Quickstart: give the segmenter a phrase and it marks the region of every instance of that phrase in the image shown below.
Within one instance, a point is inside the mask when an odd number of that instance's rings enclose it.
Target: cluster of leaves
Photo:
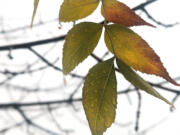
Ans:
[[[161,62],[160,59],[150,46],[137,34],[127,27],[133,26],[146,25],[154,27],[153,25],[145,21],[140,17],[133,12],[129,7],[122,3],[116,0],[64,0],[61,6],[59,16],[60,21],[63,22],[75,21],[83,18],[91,14],[97,7],[100,2],[102,3],[101,12],[105,19],[104,24],[95,23],[91,22],[83,22],[76,25],[69,31],[66,37],[63,50],[63,73],[67,74],[73,70],[77,65],[88,57],[93,51],[97,45],[102,33],[103,28],[105,29],[104,33],[104,37],[105,43],[110,52],[114,53],[114,57],[105,61],[99,63],[90,69],[85,81],[83,89],[83,105],[89,124],[91,131],[93,135],[102,135],[105,130],[114,122],[115,116],[115,112],[117,104],[117,85],[115,71],[120,73],[132,84],[139,89],[143,90],[152,95],[162,100],[171,105],[171,103],[162,96],[142,78],[136,73],[133,69],[149,74],[153,74],[162,77],[171,83],[175,85],[179,85],[171,78]],[[39,0],[35,0],[34,9],[32,20],[33,23]],[[114,63],[114,59],[118,67],[119,68],[115,68]],[[113,23],[111,24],[107,24],[107,21]]]

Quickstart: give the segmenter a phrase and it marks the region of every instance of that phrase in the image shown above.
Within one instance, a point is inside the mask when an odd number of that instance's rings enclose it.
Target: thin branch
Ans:
[[[146,7],[147,6],[157,1],[158,0],[149,0],[145,2],[131,9],[135,11],[138,10],[139,10]]]
[[[166,91],[171,92],[176,94],[180,94],[180,91],[178,90],[173,89],[163,86],[159,85],[161,84],[156,84],[149,82],[148,82],[150,85],[161,89]]]
[[[139,129],[139,122],[141,111],[140,112],[141,108],[141,104],[142,100],[141,94],[139,90],[140,89],[136,89],[138,97],[138,106],[136,114],[136,118],[135,131],[138,131]]]
[[[51,43],[58,42],[64,40],[66,35],[62,35],[62,36],[55,37],[46,39],[42,39],[42,40],[35,41],[24,43],[8,45],[4,45],[0,46],[0,51],[17,50],[15,49],[27,49],[31,47],[43,45]]]
[[[24,25],[26,26],[23,26],[11,29],[5,30],[0,31],[0,34],[5,34],[13,32],[18,32],[16,31],[23,30],[30,29],[30,26],[28,25]],[[57,19],[54,19],[44,22],[41,21],[35,24],[33,24],[33,28],[39,26],[43,25],[57,21],[59,20]]]
[[[55,38],[44,39],[36,41],[29,42],[25,43],[16,44],[6,45],[1,45],[0,47],[0,51],[16,50],[17,49],[25,49],[36,46],[45,45],[45,44],[52,43],[64,40],[66,36],[67,35],[61,35],[63,36],[53,37]],[[158,0],[150,0],[148,1],[143,3],[133,8],[134,11],[139,10],[155,2],[156,1]]]
[[[21,108],[17,107],[16,109],[21,115],[27,123],[28,124],[43,131],[43,132],[53,135],[59,135],[59,134],[49,130],[48,129],[41,126],[35,123],[27,117]]]
[[[171,103],[174,104],[177,100],[179,98],[180,94],[176,94],[172,100]],[[170,111],[173,112],[174,111],[174,107],[172,106],[170,106]]]
[[[41,106],[53,105],[58,104],[71,104],[73,101],[73,103],[77,102],[81,102],[82,100],[82,98],[73,98],[75,99],[67,98],[69,99],[59,100],[48,101],[36,102],[20,103],[13,103],[15,102],[11,103],[6,103],[0,104],[0,109],[13,109],[19,107],[26,107]],[[137,90],[133,89],[125,89],[127,90],[120,91],[119,90],[118,95],[124,94],[132,92],[134,92]]]
[[[59,123],[58,122],[56,117],[55,119],[55,117],[52,111],[53,111],[50,106],[47,106],[47,108],[52,120],[55,125],[59,130],[59,131],[63,132],[68,135],[69,134],[73,132],[73,130],[69,129],[63,129]]]
[[[24,120],[21,121],[16,123],[10,126],[8,126],[2,129],[0,129],[0,134],[5,133],[10,130],[14,128],[19,127],[26,123],[26,121]],[[46,114],[48,112],[41,112],[40,114],[33,116],[29,117],[30,120],[34,120],[38,119]],[[51,107],[51,111],[53,109],[54,110],[60,108],[58,107]]]
[[[173,24],[164,24],[161,22],[160,22],[153,18],[145,8],[140,9],[146,14],[148,18],[157,24],[166,28],[172,27],[180,23],[177,22]]]
[[[24,107],[40,106],[45,106],[55,104],[65,104],[63,103],[68,104],[70,104],[72,102],[79,102],[83,99],[79,98],[75,98],[77,99],[71,99],[73,100],[68,99],[62,100],[46,101],[39,102],[35,102],[21,103],[10,103],[0,104],[0,109],[7,109],[11,108]]]
[[[96,60],[99,62],[102,62],[102,59],[96,56],[95,54],[91,53],[91,56]]]
[[[7,78],[0,82],[0,85],[4,85],[6,83],[10,80],[11,80],[17,76],[17,75],[21,75],[27,73],[32,73],[44,70],[45,69],[50,67],[48,66],[43,66],[36,69],[30,70],[28,70],[30,69],[18,72],[13,72],[8,70],[2,71],[0,71],[0,73],[7,75],[11,75],[9,76],[7,76]]]
[[[45,63],[49,66],[58,71],[62,72],[62,69],[56,66],[50,62],[42,56],[36,51],[30,47],[29,50],[32,52],[38,57]],[[73,77],[84,79],[84,76],[82,76],[72,73],[68,74],[71,75]]]

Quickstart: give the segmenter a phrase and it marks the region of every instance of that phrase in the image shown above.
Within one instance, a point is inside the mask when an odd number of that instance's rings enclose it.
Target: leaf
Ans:
[[[153,74],[162,77],[168,81],[175,85],[179,85],[171,78],[161,62],[160,59],[153,50],[147,43],[147,42],[142,39],[141,37],[131,30],[127,28],[117,24],[113,24],[105,27],[105,41],[107,46],[110,51],[114,53],[115,52],[116,57],[120,59],[128,65],[132,67],[136,70],[138,70],[144,73]]]
[[[120,59],[116,59],[116,62],[118,66],[119,70],[127,80],[131,83],[136,87],[142,90],[143,90],[148,93],[162,100],[167,103],[167,104],[172,105],[169,101],[162,96],[149,84],[134,71],[127,65],[122,61]]]
[[[65,39],[65,42],[63,50],[63,72],[64,74],[68,74],[71,71],[81,62],[91,54],[94,49],[97,45],[101,35],[103,25],[95,23],[89,22],[84,22],[74,26],[68,33]]]
[[[34,0],[34,8],[31,22],[31,28],[33,25],[34,20],[36,13],[38,7],[39,1],[40,0]]]
[[[121,25],[129,27],[130,26],[147,25],[154,27],[152,24],[148,23],[142,19],[141,18],[140,16],[136,15],[134,11],[129,8],[129,7],[122,3],[116,0],[103,0],[103,4],[101,10],[102,15],[107,19],[107,21],[113,22],[114,23],[121,24]],[[104,12],[105,10],[105,14]]]
[[[91,69],[90,70],[86,78],[83,89],[83,105],[90,127],[92,134],[93,135],[102,135],[104,131],[106,131],[107,128],[111,126],[111,125],[114,121],[115,117],[115,111],[117,103],[117,84],[115,74],[113,59],[111,59],[104,62],[102,62],[96,65]]]
[[[64,22],[75,21],[79,19],[81,19],[91,14],[97,7],[99,3],[99,0],[64,0],[64,1],[61,6],[59,16],[59,20]]]

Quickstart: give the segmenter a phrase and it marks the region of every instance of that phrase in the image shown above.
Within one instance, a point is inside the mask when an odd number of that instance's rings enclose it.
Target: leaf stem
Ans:
[[[113,42],[110,36],[108,29],[106,28],[107,35],[109,38],[112,50],[113,55],[114,53],[114,58],[117,58],[116,55],[114,47]]]
[[[108,25],[107,24],[106,13],[104,6],[104,0],[101,0],[102,4],[103,11],[104,13],[104,18],[105,18],[104,22],[104,26]]]

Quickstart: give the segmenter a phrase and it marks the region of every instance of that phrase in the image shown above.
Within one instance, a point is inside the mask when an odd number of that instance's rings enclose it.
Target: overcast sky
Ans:
[[[166,68],[169,72],[172,77],[180,76],[180,25],[177,25],[171,28],[165,28],[156,24],[152,21],[148,19],[146,15],[140,11],[137,11],[145,20],[157,26],[157,28],[153,28],[145,26],[135,27],[131,28],[134,30],[145,39],[160,57]],[[25,31],[4,34],[0,33],[0,45],[10,45],[16,43],[20,43],[42,39],[49,37],[58,36],[63,34],[67,32],[73,24],[71,23],[62,23],[62,29],[58,29],[59,25],[57,20],[59,8],[62,0],[40,0],[40,3],[35,20],[35,25],[41,21],[49,21],[51,22],[42,27],[34,27],[33,29],[29,29],[29,28]],[[165,121],[155,128],[152,128],[146,135],[155,135],[159,134],[166,135],[179,135],[180,133],[179,127],[180,123],[180,99],[175,103],[176,109],[174,113],[170,113],[168,105],[144,93],[143,94],[143,101],[141,115],[140,126],[142,131],[152,126],[159,121],[166,119]],[[0,32],[3,30],[8,30],[23,26],[27,26],[30,25],[33,7],[33,0],[0,0]],[[146,8],[153,17],[159,21],[165,24],[172,24],[180,21],[180,0],[159,0]],[[127,107],[128,102],[122,103],[126,100],[123,96],[119,100],[117,112],[117,119],[122,120],[121,123],[131,123],[134,119],[136,111],[136,104],[132,107]],[[115,125],[105,134],[110,135],[128,134],[129,131],[131,135],[132,134],[137,134],[133,130],[133,125],[127,128],[129,129],[127,130],[123,128],[121,130]],[[83,20],[91,21],[95,22],[99,22],[103,19],[99,13],[100,9],[99,7],[95,13]],[[145,1],[143,0],[121,0],[125,3],[131,7],[134,7],[140,3]],[[151,81],[158,82],[163,81],[163,79],[156,77],[143,74],[144,78]],[[90,135],[89,129],[84,125],[84,130],[76,132],[76,135],[84,133]],[[101,55],[102,51],[99,48],[95,50],[95,53]],[[168,93],[164,93],[165,97],[170,98],[171,100],[172,96]],[[134,93],[131,97],[134,102],[137,100]],[[82,66],[75,70],[81,69],[85,69],[86,64],[82,65]],[[180,89],[171,85],[167,85],[170,87]],[[76,129],[82,130],[81,126]],[[100,44],[103,44],[103,40],[101,40]],[[87,70],[81,72],[87,73]],[[5,60],[3,58],[1,62]],[[82,111],[82,116],[84,114]],[[65,122],[67,120],[64,118]],[[85,117],[83,116],[83,120]]]

